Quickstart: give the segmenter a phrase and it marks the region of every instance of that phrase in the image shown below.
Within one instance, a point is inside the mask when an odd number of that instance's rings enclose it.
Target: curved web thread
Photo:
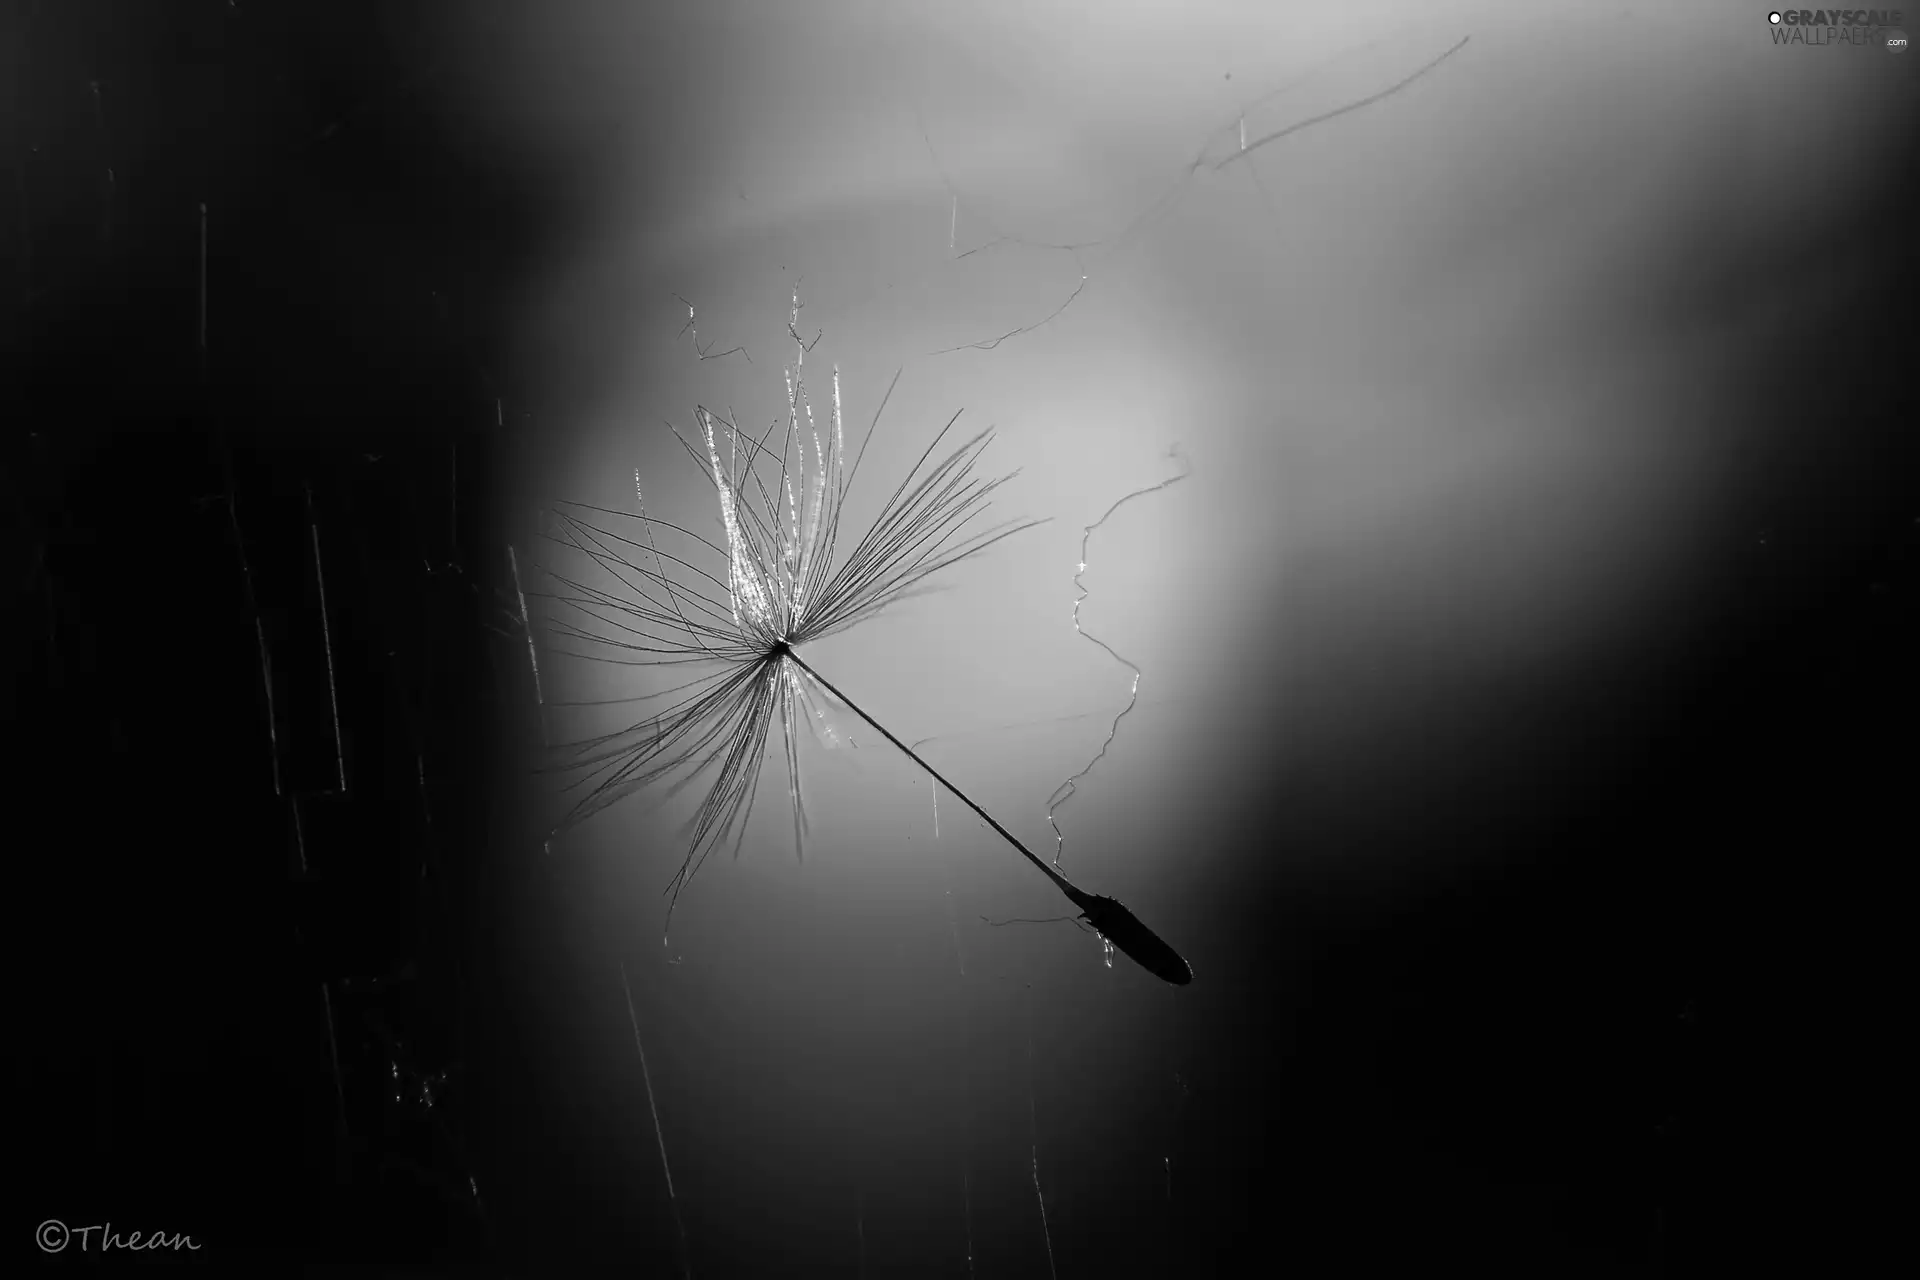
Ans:
[[[1180,473],[1151,485],[1133,491],[1116,500],[1099,519],[1084,527],[1079,560],[1073,581],[1078,594],[1073,606],[1072,619],[1076,634],[1097,645],[1132,673],[1128,703],[1113,717],[1108,734],[1096,753],[1083,768],[1063,781],[1047,801],[1047,821],[1056,838],[1055,867],[1059,866],[1064,844],[1064,835],[1056,820],[1057,811],[1076,794],[1077,786],[1106,755],[1117,735],[1120,723],[1137,705],[1142,673],[1139,667],[1103,640],[1083,629],[1080,617],[1081,607],[1090,595],[1081,578],[1088,566],[1088,545],[1093,533],[1127,503],[1134,499],[1163,490],[1191,474],[1191,467],[1177,442],[1167,453],[1182,464]],[[1111,966],[1111,946],[1106,959]]]
[[[950,180],[923,115],[918,125],[930,159],[950,199],[949,241],[946,261],[952,263],[1008,245],[1067,254],[1077,275],[1065,298],[1041,317],[982,340],[961,343],[925,353],[931,357],[972,350],[989,351],[1050,324],[1065,312],[1087,291],[1098,260],[1116,255],[1177,205],[1200,172],[1220,173],[1241,162],[1269,208],[1279,212],[1254,162],[1255,153],[1287,138],[1380,103],[1405,91],[1462,51],[1471,39],[1470,34],[1378,91],[1272,129],[1249,134],[1249,116],[1355,55],[1380,47],[1386,40],[1373,40],[1336,53],[1242,105],[1235,115],[1208,131],[1195,153],[1157,197],[1122,224],[1119,230],[1103,238],[1066,243],[1034,239],[1008,233],[978,209]],[[985,240],[963,250],[958,248],[959,216],[962,211],[988,231]]]

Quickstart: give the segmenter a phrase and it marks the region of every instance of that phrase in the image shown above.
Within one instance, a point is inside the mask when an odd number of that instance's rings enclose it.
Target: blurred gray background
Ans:
[[[1905,241],[1881,201],[1916,93],[1911,63],[1870,48],[1778,49],[1745,6],[933,6],[809,6],[713,5],[685,15],[576,4],[475,25],[457,107],[508,151],[547,162],[578,222],[523,297],[520,357],[552,413],[508,505],[528,513],[557,495],[629,510],[637,467],[653,513],[711,530],[714,498],[668,432],[702,402],[763,426],[781,412],[788,295],[799,286],[816,404],[837,364],[853,436],[903,369],[861,477],[883,494],[951,413],[1000,431],[989,460],[1023,472],[998,509],[1052,521],[951,575],[946,589],[809,653],[822,671],[1022,836],[1047,850],[1046,797],[1100,749],[1132,676],[1071,626],[1082,532],[1119,497],[1192,467],[1183,481],[1127,504],[1089,542],[1082,624],[1138,664],[1141,702],[1060,817],[1068,873],[1129,902],[1191,958],[1195,987],[1172,993],[1069,926],[983,923],[1060,914],[1058,896],[955,802],[935,822],[928,780],[869,733],[804,761],[814,830],[800,862],[774,785],[737,862],[716,858],[685,896],[664,949],[656,928],[686,806],[605,815],[558,853],[592,932],[552,990],[557,1051],[604,1089],[595,1116],[630,1109],[634,1080],[611,960],[626,962],[694,1254],[751,1257],[791,1239],[794,1255],[924,1275],[961,1268],[965,1177],[984,1272],[1043,1274],[1033,1150],[1057,1268],[1212,1272],[1231,1251],[1418,1254],[1564,1274],[1647,1273],[1667,1250],[1660,1129],[1679,1104],[1667,1050],[1703,980],[1689,916],[1719,889],[1716,800],[1676,775],[1675,720],[1730,607],[1781,540],[1809,567],[1857,550],[1862,527],[1829,518],[1872,448],[1821,408],[1827,395],[1909,399],[1898,343],[1862,325]],[[1402,92],[1235,158],[1241,145],[1391,86],[1468,35],[1471,42]],[[554,687],[613,697],[632,674],[555,666]]]
[[[98,812],[101,743],[142,762],[75,860],[36,860],[35,1048],[21,1094],[61,1214],[161,1212],[151,1226],[271,1240],[278,1256],[414,1257],[519,1275],[1381,1275],[1437,1266],[1511,1275],[1696,1275],[1744,1254],[1829,1270],[1877,1207],[1845,1144],[1882,1128],[1872,1089],[1888,1022],[1866,977],[1894,969],[1883,869],[1909,844],[1914,557],[1913,58],[1854,43],[1783,47],[1750,5],[382,4],[260,8],[36,7],[14,41],[17,305],[5,319],[32,371],[14,460],[31,624],[11,633],[42,749],[23,848],[66,848],[72,812]],[[1192,961],[1196,982],[1173,991],[1074,927],[1043,878],[851,714],[802,746],[811,829],[801,858],[771,777],[736,858],[715,856],[663,921],[693,795],[639,797],[544,847],[563,804],[541,748],[605,721],[535,702],[507,547],[537,600],[555,502],[633,509],[710,531],[715,498],[674,438],[702,403],[763,427],[781,410],[795,288],[817,412],[837,365],[853,444],[899,370],[847,512],[858,528],[949,418],[999,431],[984,469],[1018,472],[995,512],[1048,520],[806,658],[1040,853],[1053,851],[1047,798],[1102,749],[1134,674],[1074,629],[1079,622],[1139,669],[1139,701],[1057,818],[1067,874],[1125,902]],[[269,792],[255,652],[223,498],[235,498],[261,573],[291,791]],[[643,692],[647,676],[566,660],[536,633],[548,703]],[[302,1159],[277,1170],[272,1108],[296,1096],[308,1110]],[[332,657],[318,652],[317,537],[326,541]],[[126,546],[172,548],[176,579],[122,562]],[[210,376],[190,341],[211,261]],[[300,930],[288,975],[268,961],[287,933],[283,862]],[[129,618],[206,617],[123,646]],[[217,1172],[161,1176],[188,1144]],[[201,848],[179,876],[151,848]],[[91,1147],[63,1125],[93,1105]]]

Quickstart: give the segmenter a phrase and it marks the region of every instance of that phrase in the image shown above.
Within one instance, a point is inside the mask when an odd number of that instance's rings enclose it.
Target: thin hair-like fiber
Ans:
[[[643,1075],[643,1079],[669,1199],[678,1235],[683,1276],[691,1280],[691,1264],[684,1224],[673,1182],[657,1106],[629,982],[623,963],[620,968],[623,991]]]

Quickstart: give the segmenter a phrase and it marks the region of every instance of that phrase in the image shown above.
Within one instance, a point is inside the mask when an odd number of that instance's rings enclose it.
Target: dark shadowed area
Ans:
[[[15,4],[0,27],[0,241],[14,781],[17,1248],[51,1267],[163,1232],[160,1266],[385,1265],[393,1274],[798,1276],[1703,1275],[1750,1257],[1806,1272],[1844,1270],[1881,1201],[1854,1172],[1893,1036],[1873,980],[1896,962],[1888,871],[1910,846],[1920,512],[1915,447],[1914,61],[1862,37],[1782,44],[1747,6],[923,4],[260,4]],[[797,850],[783,758],[770,761],[749,820],[665,908],[702,788],[651,788],[569,830],[553,746],[635,721],[628,699],[681,677],[569,657],[556,505],[587,502],[639,539],[639,514],[723,541],[714,485],[686,450],[701,405],[758,433],[783,415],[798,370],[823,425],[838,369],[849,452],[868,442],[845,508],[849,544],[957,411],[963,435],[993,426],[994,519],[1044,520],[801,657],[844,694],[797,735],[808,829]],[[1053,885],[860,714],[864,711],[1085,891],[1120,899],[1193,966],[1177,989],[1102,946]]]

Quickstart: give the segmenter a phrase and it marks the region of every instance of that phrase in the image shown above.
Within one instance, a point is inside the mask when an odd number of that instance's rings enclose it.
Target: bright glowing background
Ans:
[[[786,295],[801,277],[817,407],[837,362],[855,441],[897,365],[906,369],[867,459],[852,511],[869,510],[954,409],[1001,432],[985,466],[1025,472],[996,510],[1053,520],[950,576],[946,588],[807,656],[901,737],[951,735],[928,753],[1033,848],[1049,850],[1045,797],[1100,745],[1107,720],[1124,703],[1129,675],[1069,626],[1081,530],[1119,496],[1171,474],[1176,441],[1193,464],[1190,479],[1127,506],[1092,542],[1083,623],[1142,667],[1141,705],[1063,815],[1068,872],[1131,903],[1194,961],[1203,1010],[1231,1007],[1224,938],[1258,907],[1231,899],[1366,853],[1287,825],[1294,806],[1421,804],[1365,792],[1372,771],[1470,782],[1508,767],[1495,715],[1611,670],[1683,629],[1751,437],[1741,361],[1806,308],[1841,305],[1795,273],[1750,271],[1769,242],[1810,234],[1877,163],[1870,134],[1831,122],[1876,118],[1910,82],[1890,60],[1797,57],[1736,37],[1747,6],[1193,6],[1017,5],[704,6],[702,17],[664,22],[648,7],[563,4],[476,34],[474,63],[516,72],[467,84],[466,108],[510,150],[560,160],[555,198],[578,211],[576,243],[526,307],[526,365],[563,410],[545,466],[525,476],[523,508],[564,497],[625,508],[639,467],[654,514],[708,527],[713,497],[661,421],[690,430],[696,401],[764,425],[780,408]],[[1165,1070],[1169,1008],[1143,974],[1101,970],[1097,945],[1065,926],[984,930],[978,915],[1056,915],[1058,897],[951,802],[934,850],[925,778],[856,728],[860,748],[806,759],[815,837],[797,866],[777,785],[768,787],[742,859],[717,858],[682,900],[671,997],[652,998],[685,1148],[750,1155],[719,1115],[872,1103],[790,1097],[773,1082],[804,1042],[872,1060],[862,1025],[906,1017],[938,1041],[953,965],[944,894],[951,889],[970,976],[1035,982],[1043,1016],[1092,1018],[1082,1042],[1119,1048],[1103,1079]],[[616,810],[573,843],[638,939],[657,938],[657,891],[681,855],[663,823]],[[1249,138],[1387,86],[1466,34],[1467,49],[1401,94],[1192,179],[1153,222],[1077,255],[1037,243],[1109,241],[1172,188],[1201,145],[1225,157],[1241,104],[1354,49],[1248,119]],[[1456,870],[1467,849],[1395,849],[1389,887]],[[989,350],[927,355],[1044,319],[1086,272],[1086,291],[1047,324]],[[1838,241],[1821,265],[1831,280],[1872,269],[1872,246]],[[700,341],[752,354],[697,362],[675,292],[698,305]],[[725,1024],[768,1048],[715,1064]],[[614,674],[575,671],[573,689],[613,689]]]

